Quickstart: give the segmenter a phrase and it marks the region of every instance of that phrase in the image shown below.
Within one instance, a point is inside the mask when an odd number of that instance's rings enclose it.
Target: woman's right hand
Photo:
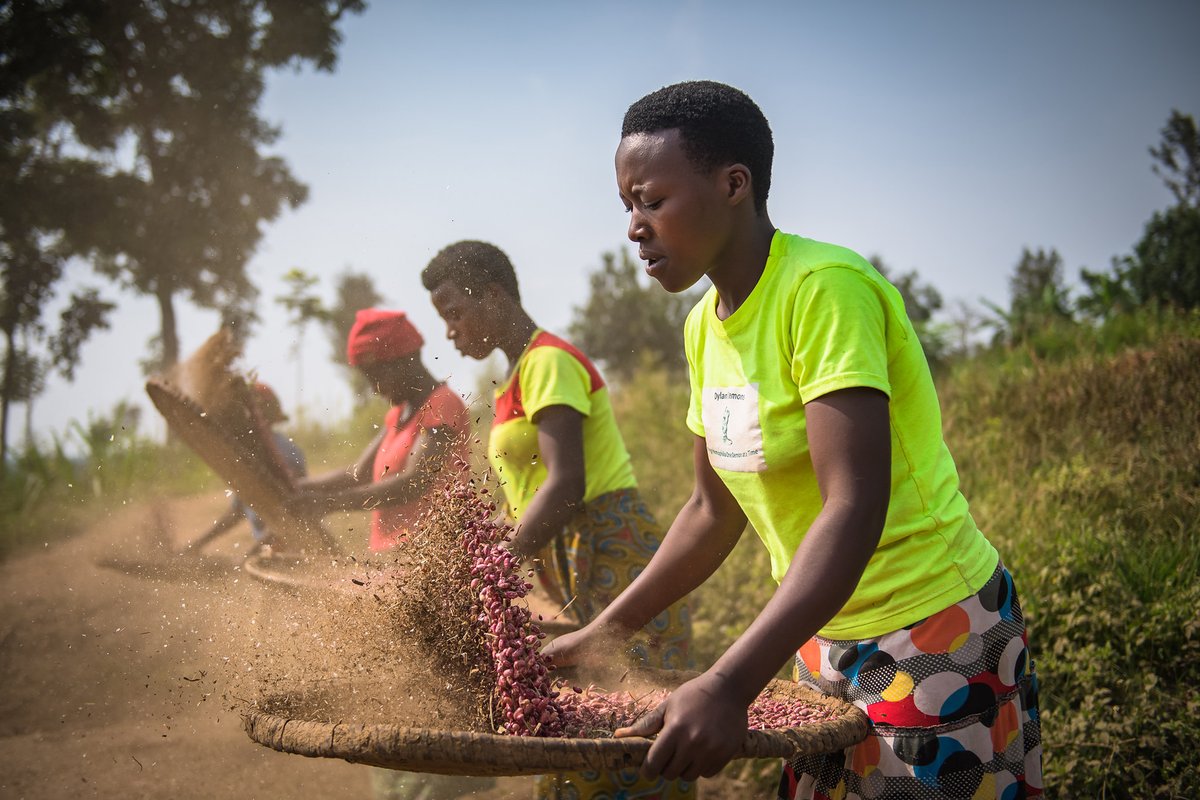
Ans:
[[[552,659],[556,667],[599,665],[611,663],[613,653],[621,651],[630,635],[617,630],[612,626],[605,626],[594,622],[578,630],[558,636],[548,642],[541,652]]]
[[[552,658],[555,666],[560,667],[572,666],[578,663],[579,643],[587,628],[560,635],[548,641],[542,650],[544,656]]]

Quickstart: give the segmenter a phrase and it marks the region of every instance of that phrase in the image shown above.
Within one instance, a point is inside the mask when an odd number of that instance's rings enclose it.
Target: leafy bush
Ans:
[[[1200,331],[1196,315],[1140,313],[1081,336],[1053,362],[1030,360],[1027,352],[999,354],[960,366],[941,387],[947,435],[976,519],[1000,549],[1018,581],[1028,615],[1032,647],[1040,674],[1047,783],[1063,796],[1129,798],[1197,796],[1200,782],[1194,754],[1200,751],[1200,733],[1194,722],[1200,695],[1200,481]]]
[[[0,558],[37,543],[72,535],[99,511],[129,502],[151,491],[157,494],[183,494],[215,485],[215,478],[201,460],[180,444],[160,445],[139,434],[137,409],[121,402],[107,414],[90,414],[87,423],[73,422],[65,435],[53,437],[49,446],[29,444],[6,465],[0,491]]]

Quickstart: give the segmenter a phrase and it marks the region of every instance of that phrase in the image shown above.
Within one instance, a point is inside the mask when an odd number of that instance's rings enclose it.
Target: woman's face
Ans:
[[[388,361],[360,365],[359,369],[367,379],[369,383],[376,393],[387,398],[394,404],[403,402],[412,383],[419,354]]]
[[[729,239],[733,215],[728,169],[716,169],[706,172],[698,171],[685,152],[679,130],[672,129],[655,133],[633,134],[622,139],[615,157],[617,181],[621,200],[630,216],[627,236],[639,246],[639,257],[646,262],[646,272],[671,293],[689,289],[703,276],[721,265]]]
[[[495,315],[489,311],[486,297],[476,295],[455,285],[449,281],[444,281],[431,292],[431,301],[446,325],[446,336],[462,355],[478,360],[484,359],[496,348],[494,330]]]

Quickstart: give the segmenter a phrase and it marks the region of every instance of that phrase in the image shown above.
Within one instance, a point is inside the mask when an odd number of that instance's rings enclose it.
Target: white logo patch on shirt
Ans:
[[[737,472],[761,472],[767,469],[763,448],[762,431],[759,416],[757,385],[745,385],[734,387],[705,387],[702,402],[702,418],[710,464],[715,468]]]

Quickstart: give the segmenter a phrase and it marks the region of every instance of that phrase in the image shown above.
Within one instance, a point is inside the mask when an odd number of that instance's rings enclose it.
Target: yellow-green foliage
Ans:
[[[1085,346],[1053,363],[1035,362],[1018,353],[962,365],[941,387],[947,432],[975,516],[1013,570],[1028,613],[1031,641],[1042,684],[1041,699],[1048,783],[1063,796],[1128,798],[1197,796],[1200,792],[1196,753],[1200,751],[1200,690],[1200,379],[1200,329],[1193,315],[1156,328],[1152,340],[1112,352]]]
[[[122,402],[108,415],[91,414],[86,425],[74,421],[64,436],[53,436],[50,445],[28,444],[12,456],[0,477],[0,560],[20,550],[73,535],[86,524],[109,511],[151,495],[179,495],[215,485],[215,477],[197,456],[177,442],[162,446],[138,434],[136,416]]]

